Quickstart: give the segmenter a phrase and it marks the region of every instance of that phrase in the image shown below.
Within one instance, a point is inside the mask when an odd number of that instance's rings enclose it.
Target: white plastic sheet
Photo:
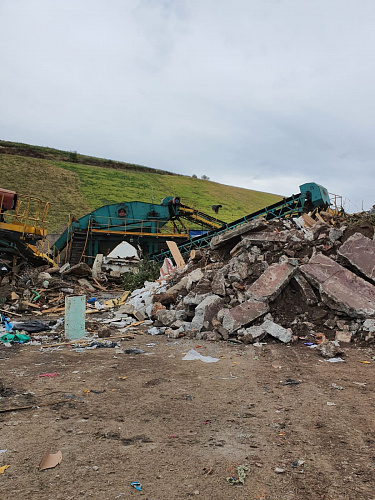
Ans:
[[[206,363],[211,363],[219,361],[219,359],[218,358],[214,358],[210,356],[204,356],[192,349],[181,359],[184,360],[198,360],[202,361]]]

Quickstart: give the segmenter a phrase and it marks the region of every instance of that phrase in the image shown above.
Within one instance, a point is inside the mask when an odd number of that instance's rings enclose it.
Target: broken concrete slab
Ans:
[[[296,267],[287,262],[282,262],[284,263],[273,264],[267,268],[259,278],[250,286],[246,292],[246,297],[255,299],[259,301],[273,301],[282,291],[296,272]]]
[[[332,309],[344,312],[352,317],[359,318],[375,317],[375,286],[367,282],[328,257],[321,254],[317,254],[311,258],[308,264],[300,266],[300,270],[304,275],[314,286],[318,288],[324,302]]]
[[[195,315],[191,323],[192,329],[199,331],[203,329],[207,329],[212,326],[211,322],[213,318],[217,315],[218,311],[222,308],[222,298],[216,295],[210,295],[203,300],[200,304],[198,304],[195,310]]]
[[[213,250],[221,247],[228,243],[229,241],[238,237],[244,234],[252,231],[256,231],[266,227],[266,221],[263,219],[255,219],[234,228],[226,231],[216,236],[211,240],[210,244],[210,248]]]
[[[256,319],[261,316],[265,314],[269,311],[269,307],[267,303],[259,301],[254,299],[250,299],[237,306],[230,309],[224,309],[222,315],[223,313],[223,319],[222,324],[225,329],[230,333],[234,332],[240,327],[249,325]]]
[[[270,320],[265,320],[260,327],[268,334],[276,338],[281,341],[281,342],[286,343],[290,342],[292,338],[292,334],[290,330],[286,329],[280,325],[277,324]]]
[[[290,231],[285,231],[277,232],[273,231],[271,232],[267,232],[261,231],[263,232],[256,232],[251,234],[247,234],[242,236],[243,243],[247,246],[251,244],[268,243],[277,243],[279,242],[284,243],[290,240],[291,236]]]
[[[185,276],[177,283],[168,289],[166,292],[154,295],[154,302],[159,302],[164,305],[175,303],[179,295],[185,296],[188,292],[186,287],[187,285],[188,278],[189,277]]]
[[[337,253],[342,257],[361,273],[375,283],[375,241],[366,237],[363,234],[356,232],[342,244]]]
[[[296,283],[297,287],[302,294],[307,304],[311,306],[317,304],[318,302],[317,296],[315,294],[312,287],[311,286],[308,282],[303,275],[297,272],[293,277],[293,279]]]
[[[336,331],[335,334],[335,340],[339,342],[348,343],[350,343],[352,339],[352,332],[344,331]]]

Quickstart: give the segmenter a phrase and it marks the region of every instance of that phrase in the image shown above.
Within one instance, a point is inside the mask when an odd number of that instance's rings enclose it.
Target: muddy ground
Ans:
[[[375,459],[374,410],[374,348],[345,347],[345,362],[329,363],[301,342],[288,347],[274,342],[261,347],[207,342],[183,339],[175,340],[138,334],[133,340],[121,343],[122,350],[136,347],[144,350],[147,354],[130,355],[106,348],[76,352],[69,347],[42,351],[39,346],[0,347],[1,389],[0,409],[62,401],[54,405],[0,414],[0,450],[0,466],[11,465],[0,477],[1,498],[5,500],[20,499],[96,499],[105,500],[142,498],[156,500],[198,498],[204,499],[359,500],[375,499],[374,472]],[[62,452],[63,462],[54,469],[38,471],[39,462],[46,450]],[[206,364],[200,361],[182,361],[183,355],[191,348],[220,359],[217,363]],[[225,478],[236,475],[238,465],[245,465],[249,470],[242,486],[231,486]],[[38,373],[57,372],[55,378],[37,378]],[[129,484],[138,480],[143,486],[139,492]],[[282,385],[289,379],[301,382],[295,385]]]

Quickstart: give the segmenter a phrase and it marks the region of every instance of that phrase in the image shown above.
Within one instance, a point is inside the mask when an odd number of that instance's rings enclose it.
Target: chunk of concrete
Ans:
[[[311,286],[308,282],[303,275],[297,272],[294,276],[293,279],[294,279],[297,286],[301,293],[304,298],[305,302],[309,305],[315,305],[319,302]]]
[[[214,250],[223,246],[231,240],[236,238],[244,234],[252,231],[256,231],[266,227],[266,223],[264,219],[255,219],[245,223],[232,229],[228,229],[228,230],[216,236],[211,240],[210,244],[210,248]]]
[[[328,257],[321,254],[317,254],[311,258],[308,264],[300,266],[300,269],[304,275],[312,284],[318,288],[324,302],[332,309],[344,312],[351,317],[362,318],[375,317],[375,286],[367,282]]]
[[[375,241],[366,237],[360,233],[354,233],[350,238],[346,240],[344,244],[339,248],[338,253],[341,256],[354,267],[373,282],[375,282]]]
[[[186,286],[187,288],[188,276],[184,276],[180,281],[163,293],[155,294],[153,298],[154,302],[159,302],[164,305],[169,305],[167,304],[175,303],[179,295],[185,296],[188,292]]]
[[[267,268],[261,276],[250,286],[246,292],[246,297],[266,302],[274,300],[282,291],[296,272],[296,267],[287,262],[282,263],[273,264]]]
[[[187,277],[186,289],[189,291],[190,291],[194,283],[198,282],[203,278],[204,274],[200,268],[197,268],[188,274]]]
[[[335,340],[339,342],[348,343],[350,343],[352,339],[352,333],[347,331],[336,331],[335,334]]]
[[[247,234],[241,237],[246,246],[248,246],[251,244],[267,243],[272,242],[270,243],[275,243],[279,242],[284,243],[291,239],[290,231],[283,231],[279,232],[256,232],[251,234]]]
[[[221,271],[217,271],[212,281],[211,286],[212,292],[217,295],[224,297],[226,293],[224,272],[220,270]]]
[[[249,344],[260,340],[266,335],[266,331],[261,327],[263,326],[251,326],[253,327],[246,328],[243,335],[241,339],[244,344]]]
[[[262,323],[261,328],[268,334],[276,338],[281,341],[281,342],[286,343],[290,342],[292,338],[292,334],[290,330],[286,329],[285,328],[270,320],[267,320]]]
[[[261,316],[265,314],[269,311],[269,307],[267,303],[259,301],[254,299],[250,299],[237,306],[230,309],[223,309],[223,320],[222,324],[225,329],[230,333],[234,332],[240,327],[249,325],[256,319]]]
[[[211,325],[211,320],[217,315],[218,311],[222,308],[222,298],[216,295],[210,295],[203,300],[195,309],[195,315],[191,323],[191,328],[200,332],[203,328],[207,330]]]
[[[176,311],[174,310],[160,309],[156,312],[156,317],[158,321],[159,321],[165,326],[171,326],[176,320]]]

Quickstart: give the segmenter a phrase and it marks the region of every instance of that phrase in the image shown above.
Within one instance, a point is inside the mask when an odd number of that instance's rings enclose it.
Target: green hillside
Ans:
[[[85,165],[78,162],[69,162],[62,158],[61,151],[42,147],[43,155],[49,154],[53,159],[35,158],[34,146],[27,146],[32,154],[23,156],[12,154],[20,150],[2,146],[5,142],[0,140],[0,168],[1,182],[0,187],[31,195],[53,203],[48,219],[48,231],[59,231],[67,225],[69,213],[78,218],[100,206],[123,201],[138,201],[151,202],[153,195],[156,205],[166,196],[180,196],[185,204],[196,208],[206,213],[213,214],[211,206],[215,204],[224,205],[219,214],[220,219],[228,222],[279,200],[281,196],[224,185],[205,180],[170,173],[145,167],[118,162],[118,167]],[[46,153],[49,151],[59,151],[55,153]],[[99,162],[103,160],[92,158]]]

